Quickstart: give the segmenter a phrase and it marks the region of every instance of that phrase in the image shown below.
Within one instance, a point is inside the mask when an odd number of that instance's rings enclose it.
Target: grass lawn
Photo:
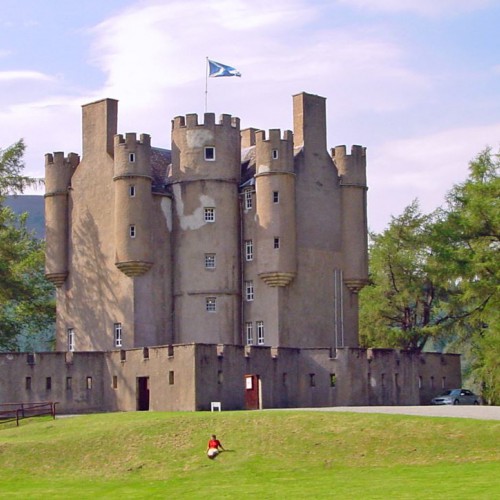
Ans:
[[[177,413],[147,412],[102,414],[52,420],[41,418],[22,421],[19,429],[7,423],[0,426],[0,498],[120,498],[124,499],[165,498],[206,498],[212,495],[221,498],[332,498],[485,499],[500,498],[500,421],[326,412],[277,411]],[[208,460],[205,455],[206,443],[211,433],[216,433],[227,450],[215,460]]]

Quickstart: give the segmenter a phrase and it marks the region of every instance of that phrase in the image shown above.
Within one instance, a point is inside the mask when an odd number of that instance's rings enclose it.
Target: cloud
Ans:
[[[429,212],[444,204],[446,194],[454,185],[465,180],[468,175],[468,165],[485,147],[492,147],[494,151],[500,150],[500,122],[476,127],[459,127],[428,135],[387,142],[371,149],[368,156],[369,216],[372,229],[382,230],[381,222],[389,220],[391,215],[399,215],[413,199],[418,198],[424,211]]]
[[[460,12],[468,12],[485,8],[493,4],[494,0],[397,0],[337,0],[337,2],[353,8],[374,11],[378,11],[392,13],[402,13],[407,12],[428,17],[433,17],[447,15],[454,15]]]
[[[36,71],[26,70],[20,70],[16,71],[0,71],[0,83],[5,82],[24,80],[47,81],[52,81],[54,77]]]

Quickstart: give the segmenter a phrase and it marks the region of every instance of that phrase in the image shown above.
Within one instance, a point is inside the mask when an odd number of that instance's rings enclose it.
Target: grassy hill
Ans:
[[[5,205],[10,207],[15,213],[20,214],[27,212],[28,214],[27,227],[35,232],[35,234],[38,238],[43,239],[45,234],[44,203],[44,197],[40,195],[19,195],[15,196],[9,196],[6,198]]]
[[[210,498],[262,498],[267,499],[340,498],[444,498],[494,498],[500,491],[500,422],[408,416],[295,411],[188,413],[147,412],[102,414],[49,420],[44,418],[25,420],[18,429],[10,424],[0,424],[0,488],[3,497],[34,498]],[[227,450],[212,462],[205,457],[206,443],[211,433],[216,433]]]

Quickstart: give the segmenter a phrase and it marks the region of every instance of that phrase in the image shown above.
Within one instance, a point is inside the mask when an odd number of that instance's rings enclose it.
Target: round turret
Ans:
[[[66,159],[63,152],[45,155],[45,180],[46,192],[44,196],[45,200],[45,226],[46,248],[45,277],[59,288],[65,281],[68,274],[68,191],[73,173],[80,161],[78,154],[70,153]]]
[[[148,271],[152,267],[151,226],[154,222],[149,219],[152,212],[151,173],[150,157],[151,155],[150,136],[143,134],[137,142],[136,134],[127,133],[125,138],[121,135],[115,135],[114,153],[115,224],[115,238],[116,256],[115,265],[125,274],[130,277],[140,276]]]
[[[346,154],[346,146],[337,146],[332,152],[332,156],[340,177],[340,182],[342,197],[342,239],[344,251],[344,282],[351,292],[357,294],[368,282],[367,220],[367,212],[366,193],[367,189],[366,176],[366,149],[360,146],[352,146],[350,155]]]
[[[266,140],[264,131],[257,131],[256,136],[256,176],[257,236],[256,243],[258,270],[259,277],[270,286],[286,286],[295,278],[297,264],[296,259],[296,223],[295,200],[295,180],[293,156],[293,133],[285,130],[282,140],[280,136],[280,130],[270,130],[268,140]]]

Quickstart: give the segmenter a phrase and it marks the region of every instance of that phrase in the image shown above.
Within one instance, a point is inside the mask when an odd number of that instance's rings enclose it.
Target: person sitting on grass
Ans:
[[[222,445],[218,439],[217,440],[216,435],[211,435],[211,439],[208,441],[207,450],[207,454],[208,458],[213,459],[221,452],[219,451],[225,451],[224,447]]]

